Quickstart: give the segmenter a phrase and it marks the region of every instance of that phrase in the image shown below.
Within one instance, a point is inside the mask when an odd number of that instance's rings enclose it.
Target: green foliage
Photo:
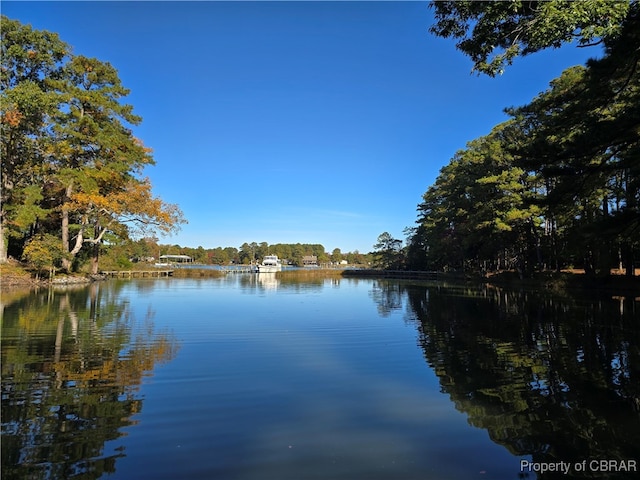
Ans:
[[[589,273],[609,274],[611,268],[624,264],[627,274],[634,275],[634,261],[640,248],[640,9],[638,2],[551,2],[439,2],[434,4],[437,23],[431,29],[437,35],[459,39],[458,48],[471,57],[478,71],[494,75],[517,55],[524,55],[578,38],[582,45],[601,40],[606,48],[604,57],[566,70],[550,84],[550,88],[522,107],[506,109],[513,119],[494,128],[490,135],[470,142],[465,150],[458,152],[426,192],[419,207],[418,226],[410,231],[408,257],[411,267],[480,270],[513,268],[525,274],[536,268],[561,268],[571,265],[582,267]]]
[[[69,53],[70,49],[68,45],[60,40],[57,34],[50,32],[33,30],[30,25],[23,25],[18,21],[10,19],[3,15],[1,19],[1,46],[3,70],[0,79],[0,86],[3,91],[13,88],[22,82],[34,82],[40,84],[46,83],[46,78],[58,71],[60,64]]]
[[[286,261],[294,265],[302,265],[302,260],[304,256],[311,255],[318,257],[318,263],[325,263],[329,261],[330,257],[326,254],[324,246],[320,244],[277,244],[269,245],[265,242],[258,244],[254,242],[250,243],[245,242],[240,248],[237,254],[239,263],[248,264],[254,261],[260,262],[265,255],[273,254]],[[232,253],[226,257],[219,253],[215,256],[224,258],[235,257]]]
[[[607,273],[612,265],[612,256],[621,256],[629,273],[633,271],[633,251],[639,247],[640,228],[640,73],[637,67],[640,60],[640,17],[635,5],[619,36],[608,42],[604,58],[588,62],[587,67],[572,67],[551,83],[551,88],[537,97],[529,104],[509,111],[515,120],[513,151],[522,167],[537,172],[543,179],[545,186],[545,199],[543,204],[555,226],[557,235],[565,234],[581,241],[586,270]]]
[[[437,36],[457,39],[457,48],[474,61],[473,70],[493,76],[498,74],[518,56],[524,56],[549,47],[558,48],[563,44],[577,40],[580,46],[585,46],[615,38],[619,35],[630,10],[630,2],[615,0],[584,0],[580,1],[553,0],[542,2],[517,1],[503,2],[457,1],[441,1],[432,3],[436,22],[429,30]]]
[[[40,234],[32,237],[26,245],[23,252],[23,259],[26,261],[40,273],[46,270],[52,275],[57,264],[58,266],[64,255],[58,238],[49,234]]]
[[[26,231],[40,220],[44,219],[51,211],[42,207],[43,196],[41,187],[37,185],[29,185],[24,187],[15,189],[12,203],[6,206],[6,210],[12,219],[11,224],[11,230],[7,233],[14,236],[23,236]]]
[[[362,254],[357,251],[353,252],[342,253],[340,249],[336,248],[331,255],[327,254],[322,244],[276,244],[270,245],[265,242],[258,243],[254,242],[245,242],[239,249],[234,247],[219,247],[207,249],[200,247],[194,248],[177,245],[158,245],[156,239],[144,238],[135,243],[131,242],[119,247],[128,253],[124,254],[135,261],[144,261],[144,257],[154,257],[153,261],[161,254],[174,254],[187,255],[193,258],[195,263],[220,265],[237,264],[249,264],[253,258],[252,248],[255,248],[255,260],[259,262],[262,260],[262,252],[266,254],[273,254],[293,265],[302,265],[302,258],[306,255],[314,255],[318,257],[318,262],[321,264],[336,260],[336,252],[340,252],[340,259],[345,259],[350,265],[367,265],[370,261],[369,254]],[[110,252],[106,255],[111,257]],[[106,260],[104,256],[102,261]]]
[[[35,210],[33,191],[26,190],[35,185],[42,186],[46,184],[43,152],[45,148],[46,121],[56,108],[57,103],[55,94],[48,88],[47,79],[57,74],[70,48],[54,34],[34,30],[2,15],[0,19],[0,43],[2,50],[0,82],[0,159],[1,178],[0,199],[0,263],[7,258],[6,240],[9,235],[13,241],[23,242],[22,238],[33,229],[33,225],[26,225],[27,219],[39,219],[47,207],[41,204],[39,212]]]
[[[373,262],[374,267],[378,268],[395,270],[403,268],[404,258],[402,251],[402,240],[393,238],[388,232],[384,232],[378,236],[377,243],[373,246],[374,250],[373,254],[374,264]]]
[[[132,135],[130,126],[139,124],[141,120],[123,100],[130,93],[122,84],[114,67],[107,62],[70,53],[70,48],[53,33],[35,30],[2,16],[2,73],[0,103],[2,110],[2,173],[0,237],[8,237],[15,244],[40,233],[57,234],[65,255],[62,259],[64,269],[70,269],[74,260],[91,255],[94,272],[98,267],[98,253],[105,238],[110,235],[122,239],[149,234],[156,230],[166,234],[172,233],[185,221],[179,208],[152,196],[149,180],[140,176],[144,167],[154,163],[150,150]],[[6,252],[3,247],[0,251],[0,261],[6,260]]]
[[[465,150],[459,151],[447,166],[442,169],[434,185],[425,193],[423,202],[418,206],[420,226],[414,233],[410,243],[415,262],[417,244],[423,250],[427,264],[433,268],[462,269],[469,267],[476,269],[487,268],[487,263],[496,268],[514,267],[524,268],[529,250],[534,247],[527,242],[535,236],[535,230],[540,224],[540,209],[532,202],[536,179],[519,168],[514,168],[512,156],[507,152],[501,137],[508,124],[497,126],[490,135],[470,142]]]

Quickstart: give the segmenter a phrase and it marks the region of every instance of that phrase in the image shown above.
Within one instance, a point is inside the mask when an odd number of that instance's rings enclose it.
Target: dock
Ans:
[[[169,277],[173,275],[174,270],[131,270],[127,271],[103,271],[102,274],[112,277],[121,278],[141,278],[150,277],[148,278],[157,277]]]

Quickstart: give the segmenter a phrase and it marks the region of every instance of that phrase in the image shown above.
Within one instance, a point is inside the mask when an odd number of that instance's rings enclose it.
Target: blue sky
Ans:
[[[37,28],[57,32],[77,53],[112,63],[131,94],[125,99],[144,120],[133,132],[153,149],[156,165],[145,171],[154,186],[154,193],[167,202],[178,204],[189,222],[177,235],[161,238],[161,242],[193,247],[239,247],[243,242],[292,243],[322,243],[326,250],[369,252],[382,231],[404,240],[403,228],[414,225],[420,198],[456,151],[507,118],[502,109],[527,103],[565,69],[601,52],[570,46],[519,59],[499,79],[470,75],[472,63],[455,49],[454,42],[431,36],[432,13],[426,2],[2,2],[2,14]]]

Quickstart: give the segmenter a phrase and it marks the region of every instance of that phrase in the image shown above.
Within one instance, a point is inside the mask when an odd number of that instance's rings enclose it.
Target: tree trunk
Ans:
[[[101,240],[103,234],[104,236],[104,231],[101,227],[99,220],[96,220],[94,224],[93,242],[91,246],[92,250],[91,267],[91,272],[93,275],[97,275],[99,271],[99,259]]]
[[[628,277],[632,277],[635,275],[634,268],[634,254],[632,246],[629,242],[625,242],[623,246],[623,260],[626,271],[624,275]]]
[[[7,245],[5,236],[4,221],[4,214],[0,212],[0,263],[6,263],[8,258],[7,253]]]
[[[97,275],[99,271],[99,260],[100,242],[95,242],[92,246],[91,270],[91,274]]]
[[[589,248],[588,247],[587,251],[584,256],[584,266],[585,274],[589,275],[593,275],[595,274],[595,270],[593,258],[593,251]]]
[[[561,262],[559,256],[558,244],[557,225],[555,217],[551,217],[551,234],[552,252],[555,272],[560,272],[562,268]]]
[[[597,255],[595,264],[596,270],[596,274],[603,277],[611,275],[611,268],[614,260],[614,256],[612,255],[612,251],[609,245],[606,241],[603,241],[597,249]]]
[[[81,249],[84,242],[84,232],[87,222],[86,215],[82,220],[73,248],[70,247],[69,224],[69,211],[66,202],[71,197],[73,185],[72,184],[67,187],[65,194],[66,198],[62,208],[62,235],[63,256],[62,263],[63,269],[67,272],[71,271],[73,260]]]
[[[69,255],[68,232],[68,212],[64,211],[63,212],[62,229],[62,236],[63,254],[61,262],[62,267],[65,272],[69,273],[73,264]]]
[[[62,212],[61,236],[63,256],[62,261],[62,268],[68,273],[71,269],[72,262],[69,253],[69,211],[66,204],[72,192],[72,185],[68,185],[65,191],[65,198],[63,199]]]

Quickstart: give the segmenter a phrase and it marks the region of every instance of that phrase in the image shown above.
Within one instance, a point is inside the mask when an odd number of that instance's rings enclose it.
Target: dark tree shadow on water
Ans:
[[[476,287],[425,285],[398,282],[390,285],[388,294],[378,291],[386,285],[378,283],[372,294],[382,310],[388,309],[388,298],[404,297],[407,318],[414,322],[419,333],[418,341],[427,362],[437,375],[443,392],[447,394],[458,410],[466,414],[471,425],[485,429],[494,442],[504,446],[514,455],[545,463],[588,461],[585,472],[530,474],[529,478],[637,478],[640,466],[640,303],[632,297],[619,297],[608,295],[553,295],[547,292],[513,291],[490,286]],[[603,471],[593,460],[636,461],[633,471]]]

